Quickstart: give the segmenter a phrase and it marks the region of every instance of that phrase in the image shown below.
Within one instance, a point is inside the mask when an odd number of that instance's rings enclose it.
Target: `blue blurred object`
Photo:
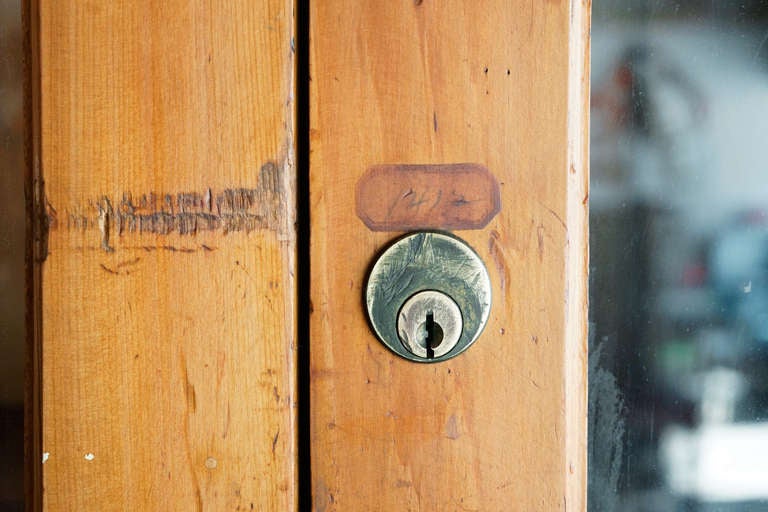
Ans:
[[[728,319],[747,327],[749,337],[755,341],[768,342],[768,225],[765,214],[751,213],[740,216],[739,220],[718,235],[713,242],[710,260],[710,270],[712,286],[723,306]]]

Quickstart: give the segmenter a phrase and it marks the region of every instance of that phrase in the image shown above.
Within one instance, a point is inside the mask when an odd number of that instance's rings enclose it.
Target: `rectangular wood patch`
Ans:
[[[467,230],[484,228],[500,210],[500,200],[499,185],[496,179],[485,166],[472,163],[411,165],[378,165],[370,167],[358,182],[356,194],[357,215],[370,230],[377,231],[394,231],[424,229]]]

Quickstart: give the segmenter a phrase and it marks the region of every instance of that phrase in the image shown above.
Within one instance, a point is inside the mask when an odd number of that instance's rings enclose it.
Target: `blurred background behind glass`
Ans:
[[[768,144],[768,1],[706,1],[596,0],[593,4],[592,77],[590,343],[590,511],[768,511]]]
[[[2,0],[0,4],[0,291],[0,394],[0,511],[22,510],[23,498],[23,412],[24,358],[24,223],[23,162],[23,59],[20,0]]]

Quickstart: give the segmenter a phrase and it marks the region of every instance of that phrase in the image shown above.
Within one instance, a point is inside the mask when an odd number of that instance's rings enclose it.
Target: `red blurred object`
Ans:
[[[686,264],[682,274],[682,285],[686,287],[699,287],[705,285],[708,275],[707,265],[697,262]]]
[[[618,87],[624,91],[628,92],[631,88],[634,82],[633,77],[633,73],[629,65],[623,64],[617,68],[614,74],[613,81]]]

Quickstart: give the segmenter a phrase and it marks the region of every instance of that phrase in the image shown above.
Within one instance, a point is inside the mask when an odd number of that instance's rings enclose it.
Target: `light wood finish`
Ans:
[[[47,259],[41,263],[41,294],[42,405],[43,498],[45,510],[185,510],[291,510],[296,508],[295,335],[293,111],[293,1],[189,2],[185,0],[99,2],[31,0],[29,26],[40,47],[32,77],[37,84],[34,173],[44,183],[46,217],[49,226]]]
[[[586,288],[588,53],[588,3],[493,0],[479,3],[471,0],[382,2],[375,0],[331,0],[311,3],[311,249],[312,263],[311,370],[311,421],[313,504],[316,511],[393,510],[569,511],[586,509]],[[456,232],[478,251],[492,275],[494,302],[489,323],[478,342],[457,359],[434,365],[413,364],[392,354],[372,335],[361,304],[366,271],[375,256],[397,233],[372,233],[355,215],[355,184],[369,166],[381,164],[419,164],[473,162],[488,166],[501,183],[501,212],[482,230]]]

